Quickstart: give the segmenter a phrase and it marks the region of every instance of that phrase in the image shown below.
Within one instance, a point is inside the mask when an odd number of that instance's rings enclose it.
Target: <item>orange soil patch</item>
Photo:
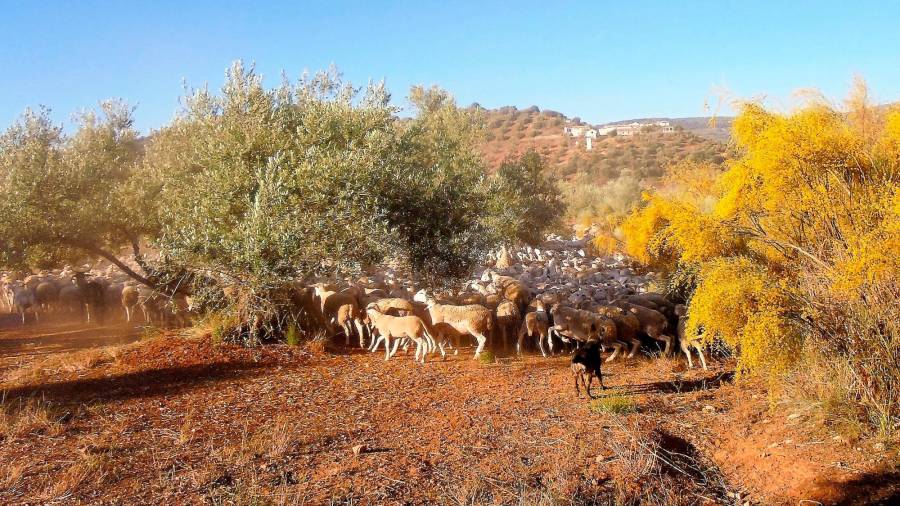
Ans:
[[[0,479],[0,503],[55,501],[116,504],[229,502],[377,504],[464,504],[640,502],[703,504],[734,502],[727,494],[743,490],[755,504],[796,504],[796,497],[842,502],[850,499],[825,490],[789,460],[752,457],[779,438],[807,441],[803,426],[779,423],[782,432],[740,436],[760,425],[758,412],[782,421],[786,413],[766,411],[765,395],[755,386],[739,390],[731,384],[729,364],[718,364],[712,371],[686,370],[679,360],[638,360],[605,366],[607,389],[601,395],[621,394],[638,408],[634,413],[620,415],[591,411],[588,401],[575,398],[567,358],[508,360],[486,366],[471,360],[471,351],[420,366],[404,355],[385,363],[381,356],[362,352],[334,355],[281,346],[249,349],[169,336],[123,351],[116,360],[77,374],[59,373],[41,379],[5,384],[7,413],[14,418],[19,399],[41,398],[53,403],[54,421],[7,433],[0,444],[0,460],[10,465]],[[821,475],[833,484],[858,477],[848,468],[873,471],[891,456],[887,451],[873,463],[831,440],[821,443],[783,447],[810,461],[841,460],[849,465]],[[881,484],[853,489],[861,498],[898,491]],[[795,475],[792,489],[767,485],[775,474],[785,484]],[[640,449],[655,450],[650,459]]]

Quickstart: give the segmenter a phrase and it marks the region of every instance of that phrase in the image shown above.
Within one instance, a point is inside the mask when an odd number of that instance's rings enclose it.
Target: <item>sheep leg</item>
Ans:
[[[474,358],[477,359],[480,355],[484,348],[486,344],[487,339],[484,335],[479,333],[475,333],[474,336],[478,344],[475,353]]]
[[[623,343],[617,342],[616,342],[611,344],[612,349],[613,347],[613,352],[606,360],[606,362],[610,362],[615,359],[615,358],[624,347]]]
[[[701,362],[704,370],[708,370],[708,369],[703,352],[701,343],[694,343],[694,345],[700,357]]]
[[[680,347],[683,353],[686,357],[689,365],[689,368],[693,368],[690,346],[685,340],[681,340]]]
[[[517,343],[516,347],[517,355],[521,355],[522,351],[523,343],[526,331],[525,324],[523,323],[518,332],[518,336]]]
[[[355,328],[358,333],[359,341],[359,345],[361,349],[365,349],[365,339],[364,328],[362,322],[358,320],[353,320],[353,324]]]
[[[641,345],[641,341],[637,338],[633,338],[630,340],[632,344],[632,347],[627,357],[628,358],[633,358],[639,349]]]
[[[663,352],[664,356],[669,356],[671,349],[673,340],[671,336],[669,336],[664,334],[657,338],[665,342],[665,347]]]
[[[574,381],[575,385],[576,397],[580,399],[579,379],[582,375],[578,372],[577,371],[574,375]]]
[[[385,347],[385,354],[386,352],[385,360],[386,362],[390,358],[395,354],[400,343],[400,339],[395,339],[394,341],[393,350],[389,349],[392,347],[390,346],[391,336],[389,335],[384,335]]]
[[[380,335],[373,341],[373,343],[370,349],[371,352],[375,352],[380,344],[384,341],[384,337]]]

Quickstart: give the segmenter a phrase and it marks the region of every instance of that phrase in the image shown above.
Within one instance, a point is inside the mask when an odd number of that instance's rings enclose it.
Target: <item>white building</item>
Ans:
[[[596,131],[598,136],[599,135],[608,135],[612,132],[616,131],[618,127],[614,126],[602,126],[604,127],[599,127]]]
[[[587,127],[583,125],[575,125],[571,126],[566,126],[564,129],[564,133],[569,135],[573,137],[581,137],[587,129]]]

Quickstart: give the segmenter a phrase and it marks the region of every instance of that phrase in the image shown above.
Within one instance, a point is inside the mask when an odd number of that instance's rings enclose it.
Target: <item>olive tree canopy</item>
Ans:
[[[47,268],[101,256],[115,262],[138,279],[146,281],[141,275],[132,271],[117,258],[122,246],[137,246],[142,236],[153,233],[156,227],[152,214],[145,212],[144,204],[136,193],[135,168],[140,159],[141,148],[137,133],[133,128],[130,108],[118,101],[102,102],[99,112],[86,112],[77,117],[77,128],[73,135],[67,136],[60,127],[51,122],[48,109],[25,112],[20,119],[0,135],[0,235],[3,247],[0,251],[0,266],[11,268]]]

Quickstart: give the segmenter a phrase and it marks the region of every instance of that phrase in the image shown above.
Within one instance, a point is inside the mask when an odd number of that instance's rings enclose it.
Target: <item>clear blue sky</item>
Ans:
[[[4,128],[28,106],[49,105],[59,121],[68,121],[72,113],[108,97],[119,97],[136,106],[137,126],[145,131],[165,124],[177,109],[183,83],[218,87],[231,60],[255,61],[268,83],[277,84],[282,69],[292,76],[336,64],[354,84],[364,84],[370,78],[385,79],[399,104],[412,84],[439,84],[454,93],[461,105],[477,101],[486,107],[537,105],[596,123],[645,116],[702,116],[704,100],[721,87],[742,98],[765,93],[783,104],[797,88],[817,87],[830,97],[842,98],[854,74],[865,76],[879,101],[900,100],[900,2],[788,1],[631,2],[479,1],[236,2],[224,1],[73,2],[0,0],[0,123]]]

